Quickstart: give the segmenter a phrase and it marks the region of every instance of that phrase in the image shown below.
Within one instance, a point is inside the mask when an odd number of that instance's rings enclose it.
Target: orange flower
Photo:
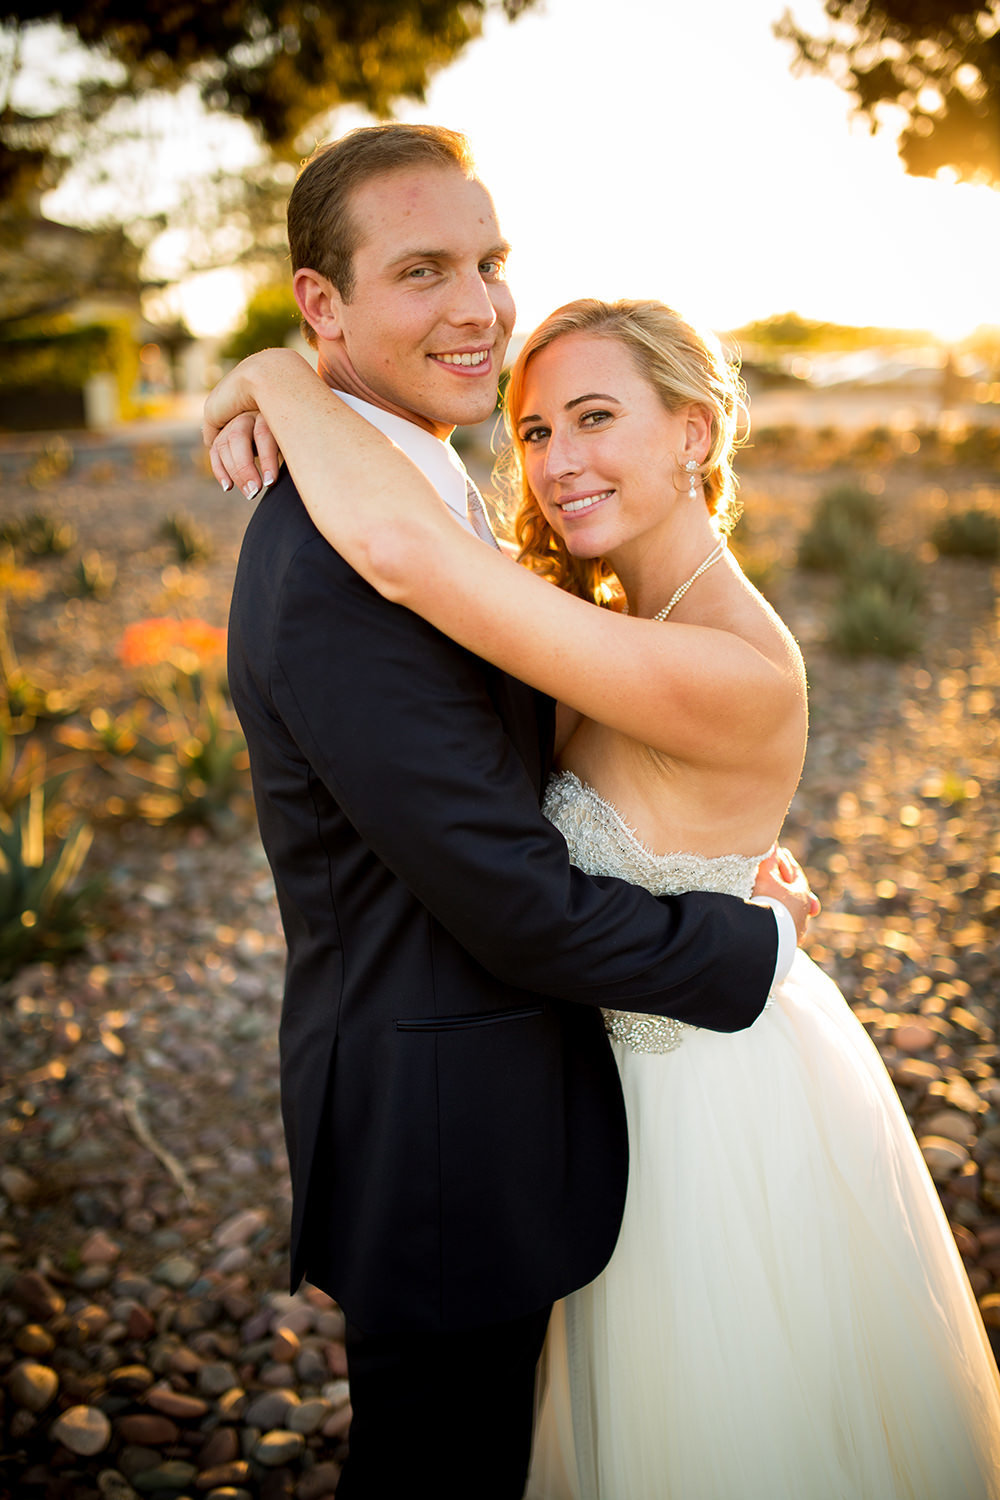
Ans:
[[[136,622],[126,628],[119,649],[120,658],[127,666],[150,666],[168,662],[190,672],[225,655],[226,631],[198,619],[175,619],[171,617],[158,617]]]
[[[208,661],[225,654],[226,646],[226,631],[218,627],[214,627],[199,619],[186,619],[178,622],[180,628],[179,637],[180,644],[196,654],[200,661]]]

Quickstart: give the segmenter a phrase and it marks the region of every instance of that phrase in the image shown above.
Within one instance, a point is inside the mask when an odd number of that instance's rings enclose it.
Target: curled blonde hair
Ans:
[[[728,361],[714,336],[701,334],[665,304],[655,301],[579,299],[556,310],[527,338],[511,370],[504,403],[504,421],[510,444],[499,466],[513,513],[511,527],[518,546],[520,560],[567,591],[597,603],[608,603],[621,593],[614,572],[603,559],[574,558],[546,520],[525,475],[524,446],[516,429],[530,360],[560,338],[576,332],[616,340],[628,350],[640,375],[650,384],[668,413],[690,403],[703,407],[710,417],[710,447],[700,470],[706,504],[720,532],[728,532],[738,519],[737,482],[732,463],[738,440],[739,413],[747,408],[736,361]]]

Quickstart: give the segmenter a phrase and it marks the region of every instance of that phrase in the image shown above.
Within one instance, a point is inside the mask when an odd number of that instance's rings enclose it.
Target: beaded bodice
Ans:
[[[588,874],[614,876],[640,886],[656,895],[675,894],[693,890],[713,891],[747,898],[752,893],[756,872],[763,855],[729,855],[710,857],[688,852],[655,853],[639,837],[614,806],[572,772],[556,772],[549,781],[543,803],[543,812],[565,837],[572,863]],[[604,1011],[608,1033],[638,1051],[665,1053],[679,1046],[690,1027],[673,1019],[626,1012]]]

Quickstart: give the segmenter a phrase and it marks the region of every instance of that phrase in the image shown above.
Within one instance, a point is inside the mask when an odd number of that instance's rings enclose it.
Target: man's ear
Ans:
[[[331,343],[342,336],[340,313],[342,301],[339,293],[328,278],[309,268],[300,268],[293,276],[293,290],[297,304],[303,317],[320,339]]]

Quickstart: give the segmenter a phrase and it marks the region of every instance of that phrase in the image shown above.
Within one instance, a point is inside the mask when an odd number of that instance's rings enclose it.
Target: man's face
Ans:
[[[352,196],[351,209],[360,237],[354,257],[355,286],[348,304],[333,293],[336,334],[320,341],[321,370],[332,383],[410,419],[443,438],[454,426],[484,421],[494,409],[498,380],[516,311],[504,277],[508,247],[500,233],[492,200],[480,182],[467,179],[457,167],[424,165],[397,169],[363,183]]]

